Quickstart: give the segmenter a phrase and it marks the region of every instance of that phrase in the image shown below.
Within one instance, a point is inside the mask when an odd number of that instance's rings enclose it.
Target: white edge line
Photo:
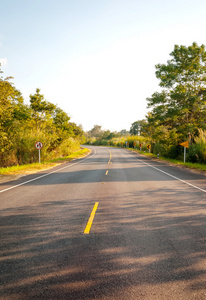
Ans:
[[[96,150],[94,148],[95,153],[90,156],[89,156],[82,160],[67,166],[63,167],[59,169],[46,174],[40,176],[30,180],[24,182],[14,186],[8,188],[0,191],[0,193],[2,193],[6,191],[10,190],[23,185],[39,179],[50,175],[57,172],[67,168],[69,168],[88,159],[92,157],[96,154]]]
[[[205,193],[206,193],[206,190],[205,190],[194,185],[175,176],[172,175],[156,167],[151,165],[148,163],[137,157],[138,161],[139,160],[145,164],[159,171],[160,172],[161,172],[175,179],[188,185],[201,191]],[[128,154],[130,154],[132,156],[129,152]]]

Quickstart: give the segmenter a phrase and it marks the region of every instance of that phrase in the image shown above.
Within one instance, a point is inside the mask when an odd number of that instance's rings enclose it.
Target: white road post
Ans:
[[[41,155],[40,154],[41,150],[39,148],[39,165],[41,162]]]
[[[186,160],[186,147],[184,147],[184,164]]]
[[[180,145],[184,147],[184,164],[186,160],[186,148],[189,148],[189,142],[187,141],[185,142],[183,142],[178,145]]]

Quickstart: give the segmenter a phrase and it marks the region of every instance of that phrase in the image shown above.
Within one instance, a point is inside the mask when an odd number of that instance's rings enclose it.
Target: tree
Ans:
[[[55,124],[57,128],[67,128],[69,120],[70,120],[70,118],[67,114],[67,113],[62,110],[61,108],[57,107],[54,112],[54,118],[53,116],[54,124]]]
[[[140,130],[139,122],[137,121],[133,123],[132,122],[130,129],[130,134],[133,135],[138,135],[138,133]]]
[[[135,122],[131,124],[130,130],[130,134],[133,135],[142,135],[140,134],[144,131],[144,127],[146,123],[146,120],[142,119],[144,120],[140,120]]]
[[[176,129],[180,140],[184,140],[188,138],[191,142],[198,130],[198,128],[206,129],[206,114],[205,110],[206,106],[206,53],[204,45],[199,46],[195,43],[188,47],[175,45],[174,50],[171,54],[172,59],[167,61],[167,64],[160,64],[156,65],[156,76],[160,81],[160,85],[163,89],[162,92],[157,92],[153,94],[151,98],[147,98],[148,104],[148,108],[152,108],[151,115],[154,123],[158,126],[166,126],[167,131],[168,130]]]
[[[10,81],[12,77],[3,78],[1,75],[0,80],[0,165],[3,166],[8,164],[12,164],[16,163],[15,153],[16,149],[16,146],[18,142],[18,136],[20,131],[24,131],[24,127],[26,126],[27,119],[28,121],[31,117],[29,107],[24,104],[22,95],[21,94]],[[4,73],[1,70],[0,68],[0,73]]]
[[[0,80],[0,127],[1,131],[9,125],[12,121],[13,115],[13,111],[12,100],[15,93],[15,89],[11,82],[10,84],[10,79],[12,79],[12,77],[8,77],[4,79],[1,75]],[[0,69],[0,73],[4,73],[1,71]]]
[[[69,155],[73,151],[75,151],[83,140],[84,133],[82,128],[74,123],[70,123],[70,118],[64,111],[53,104],[45,100],[39,89],[36,89],[36,93],[34,95],[30,95],[30,106],[24,104],[24,100],[20,91],[17,90],[11,81],[12,77],[5,78],[2,76],[1,65],[0,63],[0,167],[18,164],[30,163],[38,160],[38,155],[34,146],[35,142],[39,140],[43,142],[44,146],[42,150],[42,155],[47,159]]]
[[[92,137],[99,138],[101,137],[103,132],[102,133],[101,127],[103,126],[95,125],[94,126],[89,132],[88,130],[88,136]]]
[[[56,107],[55,105],[45,100],[44,99],[44,95],[41,95],[40,92],[40,88],[39,90],[37,87],[36,92],[34,95],[30,95],[30,106],[32,110],[32,116],[34,119],[36,123],[36,128],[39,129],[43,120],[44,122],[49,114],[50,115],[55,112],[54,111]]]
[[[101,140],[102,139],[103,140],[110,140],[118,135],[117,134],[116,132],[111,132],[110,130],[106,130],[102,132]]]
[[[129,131],[125,130],[127,129],[123,129],[117,134],[120,136],[128,136],[129,135]]]
[[[80,137],[78,138],[82,139],[84,135],[84,133],[83,129],[81,125],[77,125],[76,123],[70,122],[69,121],[70,130],[71,128],[74,137]]]

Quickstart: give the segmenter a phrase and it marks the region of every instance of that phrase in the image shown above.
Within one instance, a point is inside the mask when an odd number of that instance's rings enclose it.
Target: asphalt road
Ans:
[[[86,158],[67,163],[50,170],[23,177],[15,181],[0,184],[0,299],[19,300],[42,299],[65,299],[69,300],[92,299],[128,300],[133,299],[175,299],[206,299],[206,176],[192,172],[140,156],[123,149],[100,147],[92,147],[92,153]],[[84,232],[90,218],[89,234]],[[91,213],[96,202],[96,212]]]

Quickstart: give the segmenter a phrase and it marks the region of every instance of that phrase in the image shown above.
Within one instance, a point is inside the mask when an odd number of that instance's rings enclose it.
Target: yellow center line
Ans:
[[[108,163],[109,165],[111,163],[112,155],[110,150],[108,150],[110,154],[110,157]]]
[[[108,169],[105,174],[106,176],[108,173]]]
[[[84,234],[89,234],[90,232],[90,231],[93,221],[96,211],[98,207],[99,202],[96,202],[94,206],[89,219],[84,231]]]

